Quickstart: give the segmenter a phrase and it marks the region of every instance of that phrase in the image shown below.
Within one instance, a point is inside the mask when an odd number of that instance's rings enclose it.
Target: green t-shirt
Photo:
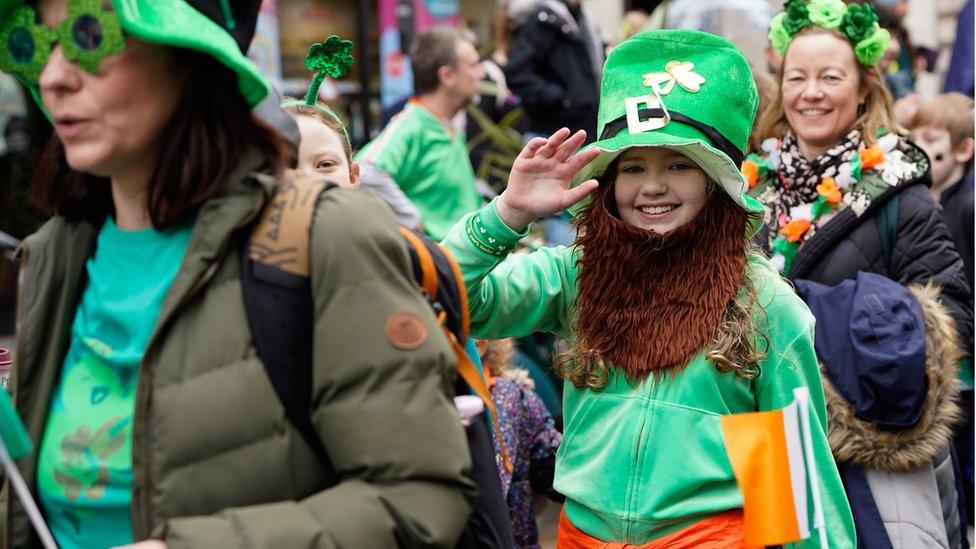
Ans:
[[[476,188],[474,172],[470,163],[465,137],[461,132],[451,131],[423,105],[412,101],[389,124],[378,137],[366,145],[357,156],[358,161],[372,164],[390,175],[420,212],[423,225],[429,236],[438,241],[442,240],[461,217],[480,208],[483,202]]]
[[[132,463],[132,428],[139,366],[164,301],[190,240],[191,224],[168,230],[122,231],[109,217],[98,234],[95,254],[86,262],[87,284],[73,322],[69,348],[65,358],[60,379],[55,389],[38,458],[37,481],[41,504],[55,539],[62,549],[106,547],[133,542],[131,515]]]

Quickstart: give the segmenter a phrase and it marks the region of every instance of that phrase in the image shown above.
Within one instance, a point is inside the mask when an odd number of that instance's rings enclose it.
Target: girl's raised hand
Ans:
[[[570,129],[562,128],[548,138],[535,138],[528,142],[514,163],[507,185],[496,204],[498,215],[508,226],[517,231],[523,231],[533,220],[560,212],[580,201],[598,187],[597,181],[592,179],[584,182],[574,188],[569,187],[575,174],[599,155],[599,149],[592,148],[580,153],[576,152],[585,141],[586,132],[581,130],[571,135]]]

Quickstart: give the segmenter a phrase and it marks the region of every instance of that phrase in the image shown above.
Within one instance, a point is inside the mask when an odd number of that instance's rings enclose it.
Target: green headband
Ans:
[[[807,3],[802,0],[787,0],[784,11],[776,15],[770,22],[769,41],[780,53],[784,54],[795,36],[808,26],[816,26],[827,29],[835,29],[848,39],[853,47],[856,58],[864,66],[874,66],[884,55],[890,42],[890,34],[888,30],[880,28],[877,17],[871,3],[846,5],[842,0],[813,0]]]
[[[317,101],[318,94],[325,77],[340,78],[346,75],[355,58],[351,55],[353,44],[350,40],[342,40],[338,35],[331,35],[321,43],[315,43],[311,45],[305,59],[305,66],[307,70],[316,71],[304,100],[289,100],[282,103],[281,108],[300,106],[305,106],[314,108],[338,123],[342,127],[344,137],[348,143],[349,137],[344,122],[330,107]]]

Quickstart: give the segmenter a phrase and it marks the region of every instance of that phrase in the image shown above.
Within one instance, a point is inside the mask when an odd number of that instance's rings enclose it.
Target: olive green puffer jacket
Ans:
[[[140,367],[133,434],[133,523],[135,538],[162,537],[170,547],[340,547],[451,546],[464,527],[476,488],[463,475],[471,465],[463,431],[452,403],[453,355],[425,300],[412,286],[409,259],[391,212],[373,193],[338,189],[322,194],[314,217],[310,255],[314,312],[313,383],[313,420],[342,480],[332,488],[314,454],[288,420],[255,350],[242,300],[238,252],[250,226],[272,193],[272,181],[248,175],[262,164],[260,157],[243,160],[226,192],[200,209],[181,268],[170,289]],[[84,263],[93,251],[97,227],[56,217],[23,243],[18,315],[18,343],[12,383],[16,403],[34,442],[39,441],[69,339],[71,323],[84,286]],[[0,535],[4,547],[39,546],[22,507],[4,483]],[[429,334],[425,343],[413,351],[398,350],[388,341],[385,325],[398,311],[419,315]],[[36,454],[18,463],[29,484],[34,485]]]

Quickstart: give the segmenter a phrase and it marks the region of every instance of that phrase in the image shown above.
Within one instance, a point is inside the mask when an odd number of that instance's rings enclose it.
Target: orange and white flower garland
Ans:
[[[888,134],[879,139],[878,143],[863,149],[848,162],[841,164],[835,177],[824,177],[816,187],[817,197],[815,201],[790,208],[789,213],[782,213],[777,221],[778,235],[771,244],[771,261],[782,274],[788,274],[800,245],[813,236],[817,227],[821,226],[844,206],[850,207],[856,216],[862,215],[871,201],[870,195],[858,188],[865,171],[875,170],[881,173],[881,179],[892,187],[916,170],[915,164],[904,161],[904,154],[896,149],[900,138],[894,134]],[[748,155],[740,169],[750,188],[755,187],[758,182],[768,171],[775,170],[779,162],[779,143],[774,139],[767,139],[762,146],[768,157],[764,158],[754,153]],[[770,188],[767,192],[776,192]]]

